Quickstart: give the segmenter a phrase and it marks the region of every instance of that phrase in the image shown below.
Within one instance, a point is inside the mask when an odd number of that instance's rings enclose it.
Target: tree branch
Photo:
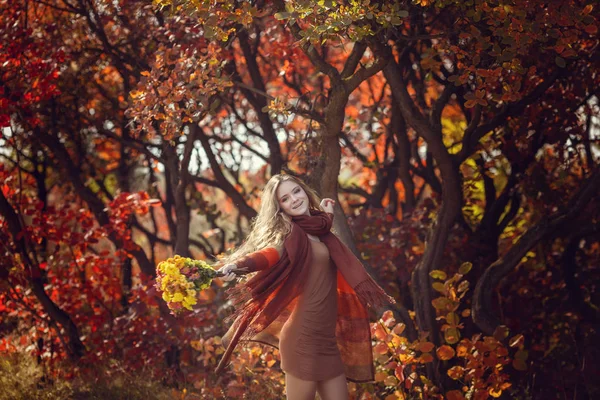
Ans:
[[[350,77],[344,80],[344,83],[347,93],[352,93],[362,82],[381,71],[386,65],[389,61],[388,57],[383,56],[379,56],[369,67],[362,67],[357,71]]]
[[[486,124],[477,127],[472,120],[470,125],[476,126],[470,135],[464,137],[469,141],[463,143],[463,147],[456,157],[458,163],[462,163],[465,159],[469,157],[479,141],[484,135],[493,130],[504,123],[509,117],[513,117],[521,114],[528,105],[539,99],[556,81],[563,73],[562,69],[557,69],[546,79],[541,83],[529,94],[516,102],[504,105],[496,112],[494,117]]]
[[[430,116],[430,121],[431,125],[436,126],[441,126],[441,116],[444,108],[450,99],[452,94],[456,91],[456,87],[453,83],[448,83],[440,96],[433,105]]]
[[[475,288],[473,300],[472,313],[474,322],[487,334],[492,334],[501,321],[493,312],[493,303],[492,299],[495,288],[504,277],[516,267],[531,248],[539,241],[568,224],[578,217],[590,200],[597,195],[600,184],[600,168],[594,173],[564,209],[548,218],[544,218],[521,236],[515,245],[510,248],[506,254],[491,265],[483,274]]]
[[[296,22],[295,24],[287,24],[290,30],[295,39],[299,42],[302,49],[311,61],[318,71],[323,73],[330,78],[333,86],[341,84],[342,80],[339,71],[323,59],[314,46],[304,40],[300,34],[301,29]],[[277,11],[285,11],[285,6],[283,0],[276,0],[275,3]]]
[[[204,132],[202,128],[198,129],[198,137],[208,157],[209,163],[221,190],[223,190],[232,200],[242,214],[249,220],[255,217],[257,213],[253,208],[248,205],[243,197],[231,184],[224,175],[219,164],[216,159],[210,144],[209,137]]]
[[[364,53],[367,48],[366,44],[362,42],[356,42],[353,47],[351,52],[347,59],[343,69],[341,73],[341,78],[344,79],[349,78],[353,74],[357,67]]]

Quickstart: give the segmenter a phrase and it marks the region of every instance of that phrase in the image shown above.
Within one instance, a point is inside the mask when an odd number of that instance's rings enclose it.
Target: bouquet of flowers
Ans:
[[[156,289],[162,293],[162,298],[166,301],[171,313],[175,315],[186,309],[192,311],[192,306],[197,303],[197,296],[199,291],[210,287],[213,278],[217,277],[222,275],[205,262],[200,260],[196,260],[175,255],[175,256],[159,263],[157,267]]]

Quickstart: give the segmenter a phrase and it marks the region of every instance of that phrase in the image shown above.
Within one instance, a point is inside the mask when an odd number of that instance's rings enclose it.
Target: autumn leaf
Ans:
[[[424,364],[433,362],[434,359],[431,353],[422,353],[419,359],[421,363],[423,363]]]
[[[416,347],[416,349],[422,352],[431,352],[435,347],[435,345],[433,343],[429,342],[419,342]]]
[[[460,334],[457,328],[450,328],[445,330],[444,334],[444,338],[447,344],[454,344],[458,342],[460,339]]]
[[[454,366],[450,368],[449,368],[447,372],[447,375],[451,378],[455,380],[457,380],[462,379],[465,369],[461,366]]]
[[[451,390],[446,393],[446,399],[449,400],[464,400],[465,398],[461,392],[457,390]]]
[[[436,353],[439,359],[445,361],[450,359],[454,357],[455,353],[454,349],[451,347],[447,345],[441,345],[436,351]]]

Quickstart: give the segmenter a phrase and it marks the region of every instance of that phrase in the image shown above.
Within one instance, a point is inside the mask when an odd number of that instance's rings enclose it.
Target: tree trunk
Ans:
[[[440,340],[435,311],[432,306],[432,281],[429,274],[433,269],[442,268],[444,251],[450,232],[460,211],[462,201],[461,182],[458,170],[442,141],[441,131],[435,130],[413,103],[402,77],[402,71],[390,54],[390,61],[384,69],[384,74],[390,85],[393,95],[397,102],[404,118],[427,143],[429,149],[432,153],[442,177],[442,203],[435,222],[430,231],[425,251],[422,259],[413,272],[412,277],[413,298],[417,322],[420,329],[429,332],[431,339],[436,345],[440,345]]]

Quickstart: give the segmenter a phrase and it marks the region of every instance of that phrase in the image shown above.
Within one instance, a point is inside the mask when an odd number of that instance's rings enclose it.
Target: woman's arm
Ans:
[[[268,247],[258,251],[250,253],[235,261],[236,269],[244,273],[250,273],[264,270],[274,265],[281,257],[282,249],[274,247]]]
[[[333,220],[334,216],[334,210],[335,200],[329,198],[325,198],[321,200],[320,206],[323,211],[327,213],[331,220]]]

